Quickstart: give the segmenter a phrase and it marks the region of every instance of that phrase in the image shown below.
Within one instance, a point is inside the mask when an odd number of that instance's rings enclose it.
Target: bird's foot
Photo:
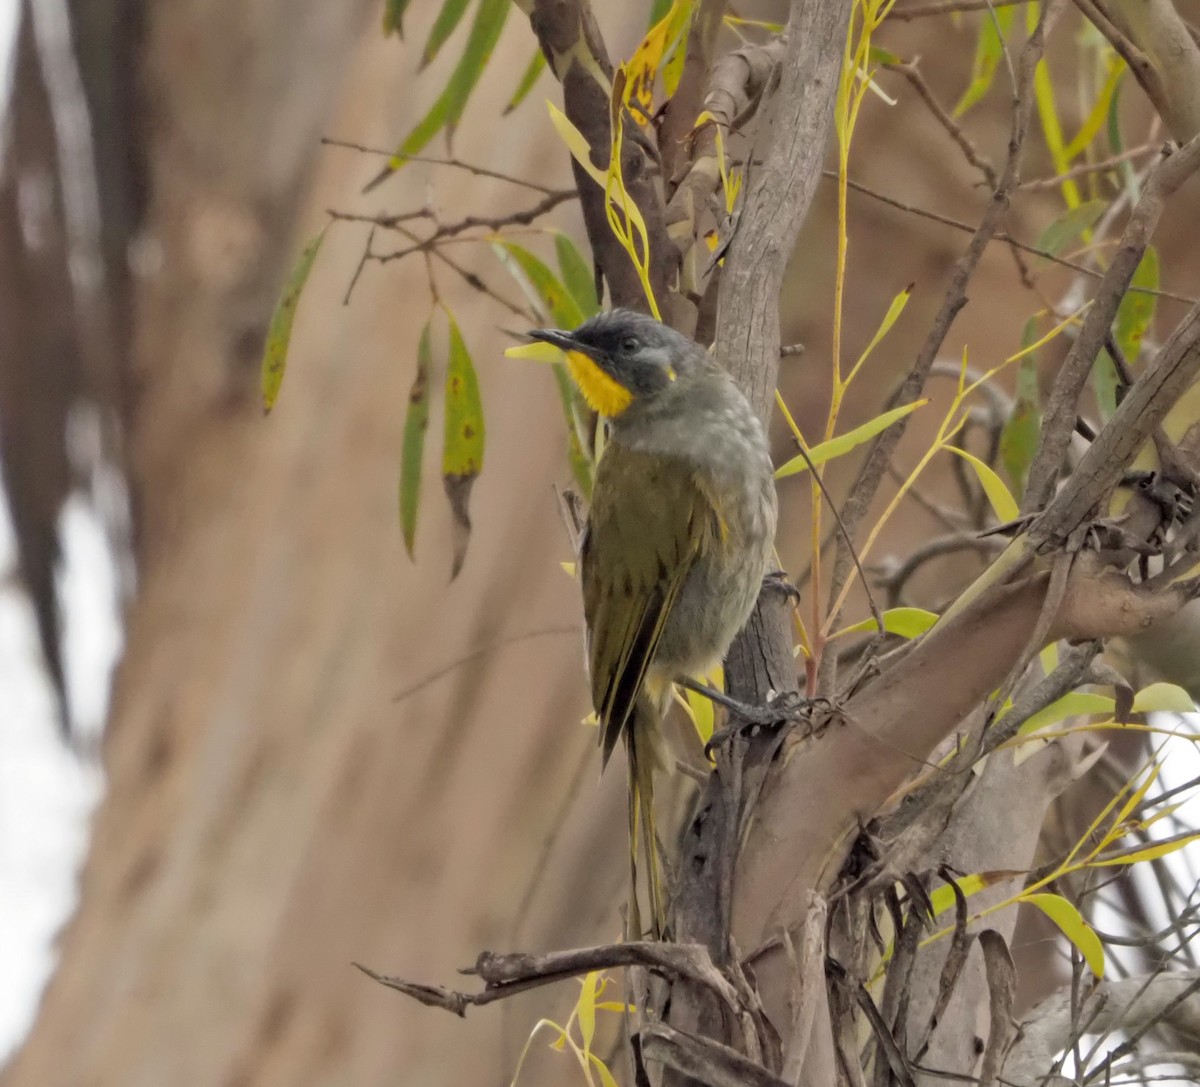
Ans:
[[[785,570],[774,570],[763,576],[762,589],[782,592],[786,598],[799,602],[800,598],[800,591],[789,579]]]
[[[794,692],[787,692],[773,697],[764,705],[748,705],[722,695],[721,700],[713,699],[728,707],[735,718],[731,724],[715,732],[705,746],[705,755],[711,757],[713,750],[726,744],[736,737],[762,729],[774,731],[783,728],[788,728],[809,718],[811,701]]]

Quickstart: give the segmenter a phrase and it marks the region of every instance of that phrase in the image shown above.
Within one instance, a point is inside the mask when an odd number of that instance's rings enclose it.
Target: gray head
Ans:
[[[532,338],[553,344],[565,352],[572,375],[590,406],[601,414],[614,419],[635,401],[652,399],[697,369],[707,358],[703,349],[683,335],[649,316],[625,309],[615,309],[593,317],[573,331],[539,329],[528,332]]]

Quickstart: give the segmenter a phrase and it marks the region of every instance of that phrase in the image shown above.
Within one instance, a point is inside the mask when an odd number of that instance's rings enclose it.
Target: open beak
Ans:
[[[571,334],[560,330],[552,329],[533,329],[526,334],[532,339],[552,344],[564,351],[578,351],[583,350]]]

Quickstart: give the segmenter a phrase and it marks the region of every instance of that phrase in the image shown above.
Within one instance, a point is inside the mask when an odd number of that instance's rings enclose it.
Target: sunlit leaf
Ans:
[[[881,615],[885,632],[911,639],[917,637],[932,628],[939,618],[937,613],[914,607],[898,607],[883,611]],[[879,628],[874,616],[835,632],[830,639],[853,633],[864,632],[874,632]]]
[[[405,164],[408,158],[419,153],[438,132],[457,124],[498,40],[511,5],[510,0],[480,0],[463,53],[443,90],[428,112],[401,143],[385,167],[363,190],[368,192]]]
[[[1109,205],[1103,200],[1090,200],[1068,210],[1045,229],[1036,243],[1036,248],[1043,250],[1055,256],[1059,255],[1093,226]]]
[[[598,1073],[601,1081],[602,1087],[618,1087],[617,1082],[604,1062],[597,1056],[594,1053],[588,1052],[588,1057]]]
[[[1115,700],[1110,696],[1084,692],[1070,692],[1031,716],[1020,726],[1018,734],[1024,736],[1037,732],[1071,717],[1097,715],[1112,715],[1115,708]]]
[[[1021,897],[1019,901],[1034,905],[1044,913],[1079,951],[1096,979],[1104,978],[1105,958],[1103,946],[1095,932],[1074,905],[1060,895],[1047,893],[1033,893]]]
[[[542,363],[559,364],[563,362],[563,353],[561,349],[551,344],[540,341],[536,341],[531,343],[509,347],[504,352],[505,357]]]
[[[960,116],[982,99],[990,87],[998,66],[1004,55],[1004,45],[999,33],[1007,34],[1013,20],[1014,8],[1002,7],[982,15],[972,68],[971,82],[953,110],[954,117]],[[996,32],[998,23],[1001,33]]]
[[[545,57],[539,47],[532,56],[502,114],[506,116],[518,107],[528,95],[535,85],[546,67]]]
[[[872,438],[900,419],[928,403],[928,399],[921,399],[883,413],[871,420],[839,436],[811,447],[809,453],[812,463],[817,466],[843,455]],[[808,464],[801,454],[776,469],[775,478],[780,479],[808,470]]]
[[[591,156],[590,147],[586,139],[578,129],[554,103],[546,100],[552,124],[559,136],[566,145],[572,157],[599,186],[606,187],[607,173],[594,165]]]
[[[580,1027],[583,1052],[590,1052],[595,1032],[595,1007],[597,980],[600,975],[596,972],[589,972],[582,980],[581,992],[576,1004],[576,1011]]]
[[[464,561],[471,528],[468,507],[470,491],[483,465],[485,430],[478,381],[472,360],[454,317],[447,308],[450,338],[445,394],[443,463],[442,468],[444,484],[454,518],[454,532],[452,578],[457,576]]]
[[[846,380],[847,385],[858,372],[874,349],[898,320],[910,299],[914,284],[910,284],[893,299],[880,325],[851,370]]]
[[[974,470],[997,518],[1002,523],[1016,519],[1020,515],[1019,507],[1011,493],[996,472],[976,456],[954,445],[946,445],[947,449],[966,461]]]
[[[599,310],[596,294],[595,277],[593,268],[583,257],[568,236],[560,232],[554,234],[556,254],[562,281],[585,319],[595,315]]]
[[[998,870],[956,877],[954,881],[962,895],[968,898],[982,890],[996,883],[1024,875],[1021,871]],[[955,906],[956,898],[953,886],[944,883],[934,888],[929,894],[935,916]]]
[[[693,4],[692,0],[673,0],[667,11],[649,30],[625,66],[627,80],[622,97],[624,105],[637,105],[633,115],[642,123],[647,121],[652,113],[654,82],[667,54],[678,47],[690,24]]]
[[[261,368],[261,384],[264,412],[269,413],[276,402],[284,376],[295,314],[304,287],[325,234],[324,228],[306,244],[290,274],[272,315],[265,344]]]
[[[471,0],[445,0],[435,21],[422,53],[419,70],[423,70],[437,55],[443,45],[458,25]]]
[[[1156,842],[1152,844],[1116,854],[1109,854],[1095,858],[1089,863],[1096,867],[1126,866],[1141,862],[1155,860],[1179,850],[1200,840],[1200,832],[1193,832]]]
[[[405,12],[411,0],[385,0],[382,21],[382,29],[385,37],[394,33],[403,40],[403,28],[402,23]]]
[[[419,505],[425,437],[429,419],[430,397],[429,372],[431,367],[431,323],[427,320],[420,335],[417,350],[417,370],[410,390],[403,431],[399,491],[399,502],[403,540],[410,558],[414,557],[415,535]]]
[[[1054,96],[1054,88],[1045,59],[1039,61],[1035,70],[1034,83],[1035,100],[1044,137],[1057,174],[1064,174],[1069,170],[1070,162],[1065,153],[1063,137]],[[1065,179],[1061,185],[1062,196],[1069,209],[1075,210],[1081,203],[1078,187],[1073,179]],[[1088,230],[1092,224],[1088,223],[1082,230]]]
[[[1185,689],[1174,684],[1163,682],[1158,682],[1149,685],[1135,694],[1132,708],[1133,712],[1151,712],[1156,711],[1165,712],[1188,713],[1196,712],[1196,706],[1194,701]]]

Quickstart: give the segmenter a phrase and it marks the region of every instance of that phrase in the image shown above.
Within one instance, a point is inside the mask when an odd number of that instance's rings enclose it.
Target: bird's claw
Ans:
[[[737,736],[759,729],[775,729],[785,726],[789,727],[809,717],[814,700],[805,698],[797,692],[789,691],[772,697],[765,705],[755,706],[742,704],[733,712],[738,720],[714,733],[705,746],[705,756],[711,758],[713,751],[727,744]]]

